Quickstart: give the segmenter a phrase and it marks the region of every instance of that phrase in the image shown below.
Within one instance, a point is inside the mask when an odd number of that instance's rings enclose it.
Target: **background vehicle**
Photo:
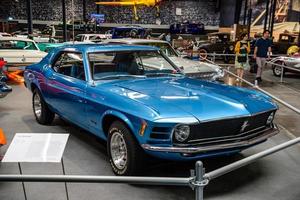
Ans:
[[[299,71],[295,71],[298,70],[300,70],[300,57],[298,56],[294,56],[290,57],[277,57],[271,60],[271,62],[281,65],[287,66],[291,68],[292,69],[284,68],[282,70],[282,67],[276,65],[272,65],[273,73],[276,76],[281,76],[282,72],[283,74],[283,75],[287,72],[296,73],[300,73]],[[293,70],[294,69],[296,70]]]
[[[147,30],[144,28],[140,26],[136,26],[130,25],[131,26],[127,26],[117,27],[113,28],[111,34],[112,32],[112,37],[113,39],[124,38],[146,38]]]
[[[6,84],[7,78],[5,74],[3,72],[3,67],[4,67],[6,63],[3,58],[0,58],[0,98],[4,98],[8,93],[12,92],[12,88]],[[1,142],[0,145],[1,147]]]
[[[3,32],[0,32],[0,37],[11,37],[11,34]]]
[[[7,62],[7,66],[26,66],[35,63],[39,62],[46,54],[45,52],[40,51],[36,44],[33,40],[23,38],[11,37],[1,37],[0,40],[0,57],[1,57]]]
[[[168,42],[161,40],[138,39],[113,39],[109,40],[105,40],[104,43],[117,44],[143,45],[158,47],[169,59],[189,77],[205,79],[210,80],[214,80],[223,78],[224,74],[222,70],[219,66],[203,62],[196,61],[184,58],[179,55]]]
[[[107,142],[107,148],[111,166],[116,175],[133,175],[143,170],[144,158],[148,155],[169,160],[185,161],[220,155],[235,153],[259,143],[276,134],[278,130],[273,123],[274,116],[278,106],[267,96],[254,90],[232,87],[212,82],[187,78],[180,71],[158,48],[142,46],[112,45],[78,45],[57,48],[49,53],[40,63],[26,67],[24,75],[28,89],[33,92],[32,104],[35,117],[40,124],[50,124],[53,120],[55,114],[89,131]]]
[[[208,53],[214,53],[221,54],[225,53],[228,54],[232,54],[234,53],[234,49],[235,41],[234,43],[231,39],[231,35],[230,33],[216,32],[218,33],[214,33],[208,34],[208,41],[198,41],[197,46],[198,50],[202,57],[206,58]],[[225,56],[224,60],[226,61],[224,62],[229,62],[230,57]]]
[[[81,34],[77,35],[74,39],[74,41],[79,42],[99,42],[103,40],[108,39],[112,37],[111,34]]]
[[[276,54],[287,54],[288,48],[294,45],[297,45],[298,38],[298,34],[284,33],[283,33],[279,35],[279,38],[277,42],[273,42],[273,47],[272,45],[273,53]]]
[[[200,35],[205,33],[204,23],[191,23],[187,21],[187,22],[182,23],[178,23],[170,25],[170,33],[173,34],[187,34]]]

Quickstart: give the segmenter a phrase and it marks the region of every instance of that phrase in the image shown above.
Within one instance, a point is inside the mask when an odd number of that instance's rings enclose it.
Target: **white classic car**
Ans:
[[[269,62],[274,63],[276,63],[272,65],[273,73],[276,76],[281,76],[283,70],[283,74],[284,76],[286,72],[295,73],[300,73],[300,54],[294,55],[295,56],[287,57],[282,57],[284,56],[276,57]],[[282,68],[280,65],[287,66],[282,69]],[[276,64],[278,65],[275,65]]]
[[[75,42],[98,42],[106,39],[110,39],[111,38],[111,34],[78,34],[74,39]]]
[[[0,37],[11,37],[12,35],[8,33],[4,32],[0,32]]]
[[[224,72],[223,71],[219,66],[211,64],[204,62],[196,61],[184,58],[179,55],[168,42],[160,40],[140,39],[131,39],[128,38],[124,39],[110,39],[103,41],[103,43],[118,44],[127,44],[142,45],[158,47],[169,59],[189,77],[205,79],[212,80],[220,79],[224,76]]]
[[[21,66],[25,66],[30,65],[34,63],[38,63],[41,59],[47,55],[47,53],[40,51],[36,44],[33,40],[23,38],[13,37],[0,37],[0,57],[5,59],[4,60],[7,62],[7,66],[12,66],[16,67]]]

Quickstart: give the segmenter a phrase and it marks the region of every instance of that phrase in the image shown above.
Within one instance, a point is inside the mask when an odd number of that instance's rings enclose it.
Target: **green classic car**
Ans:
[[[52,49],[58,47],[65,45],[62,43],[37,43],[37,45],[41,51],[48,52]]]

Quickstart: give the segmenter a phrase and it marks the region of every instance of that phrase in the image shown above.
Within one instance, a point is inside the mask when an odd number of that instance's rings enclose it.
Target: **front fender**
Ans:
[[[122,120],[130,129],[132,133],[135,133],[134,125],[133,124],[129,118],[127,116],[120,112],[115,110],[108,110],[106,111],[105,111],[101,117],[101,124],[103,124],[103,120],[106,116],[111,115],[116,117]]]

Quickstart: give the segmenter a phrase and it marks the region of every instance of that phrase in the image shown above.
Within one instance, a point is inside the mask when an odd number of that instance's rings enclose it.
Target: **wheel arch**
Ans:
[[[106,138],[108,134],[108,130],[112,123],[116,121],[120,121],[124,123],[124,124],[131,132],[136,139],[137,139],[135,134],[134,133],[134,129],[135,131],[133,124],[129,118],[124,114],[118,111],[112,110],[108,110],[102,115],[101,120],[102,129],[105,136]]]

